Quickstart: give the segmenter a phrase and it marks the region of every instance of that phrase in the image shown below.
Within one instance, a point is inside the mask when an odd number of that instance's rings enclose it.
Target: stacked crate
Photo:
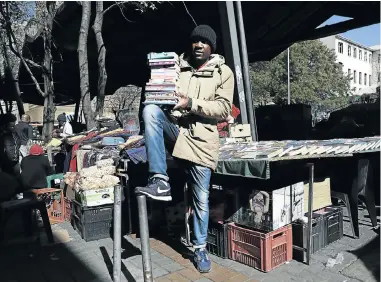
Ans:
[[[316,252],[343,237],[343,213],[341,207],[335,207],[329,206],[313,212],[312,217],[312,243],[311,254]],[[298,248],[307,248],[307,222],[293,222],[293,242],[294,246],[299,247],[294,249],[294,253],[293,255],[294,259],[301,261],[306,261],[306,254]]]
[[[113,204],[109,204],[105,205],[88,207],[84,206],[77,202],[78,201],[72,200],[72,213],[71,217],[72,221],[72,224],[77,231],[86,242],[91,241],[98,240],[110,237],[113,219]]]
[[[164,52],[162,53],[152,53],[148,54],[148,62],[151,72],[150,80],[145,87],[145,99],[144,104],[169,105],[177,105],[177,100],[176,93],[179,89],[178,86],[178,82],[180,70],[179,63],[179,59],[177,54],[173,52]]]
[[[256,190],[252,190],[248,198],[249,198],[231,218],[234,221],[228,225],[229,258],[239,262],[253,267],[264,272],[268,272],[292,259],[292,227],[291,223],[303,216],[304,194],[303,182],[288,186],[269,192]]]

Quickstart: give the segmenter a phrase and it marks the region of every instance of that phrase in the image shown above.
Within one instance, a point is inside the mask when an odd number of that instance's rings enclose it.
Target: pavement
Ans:
[[[155,281],[159,282],[182,281],[214,282],[231,281],[238,282],[245,281],[284,282],[289,281],[312,282],[352,282],[356,281],[373,282],[380,281],[380,245],[379,236],[372,228],[366,211],[361,210],[359,215],[360,221],[360,239],[351,239],[351,230],[346,217],[344,217],[344,237],[312,255],[310,266],[294,260],[275,269],[267,274],[228,259],[224,259],[211,255],[213,263],[212,270],[209,274],[199,274],[195,269],[191,261],[191,251],[180,243],[171,241],[167,242],[155,238],[150,239],[153,273]],[[19,236],[8,237],[7,243],[0,248],[0,281],[5,282],[107,282],[112,281],[112,264],[113,242],[110,238],[85,243],[68,222],[52,226],[56,241],[54,245],[49,245],[42,230],[37,236],[26,238]],[[143,282],[142,259],[140,248],[140,240],[133,235],[123,237],[122,246],[122,270],[121,281]],[[326,265],[329,259],[336,264]]]

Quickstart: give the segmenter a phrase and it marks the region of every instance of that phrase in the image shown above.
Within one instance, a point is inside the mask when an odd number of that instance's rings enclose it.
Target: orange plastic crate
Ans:
[[[71,204],[71,200],[65,197],[64,199],[65,205],[65,221],[67,222],[71,222],[71,217],[72,211]]]
[[[281,265],[292,260],[292,225],[287,225],[271,232],[265,233],[237,226],[233,223],[228,225],[228,232],[229,258],[244,264],[255,268],[264,272],[268,272]]]
[[[30,191],[35,195],[38,200],[42,200],[45,202],[50,223],[52,224],[61,223],[65,221],[65,205],[63,193],[63,190],[54,188],[45,188],[41,189],[34,189]]]

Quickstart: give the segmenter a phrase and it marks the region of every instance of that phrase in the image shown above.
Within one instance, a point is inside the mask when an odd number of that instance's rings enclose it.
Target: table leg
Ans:
[[[139,218],[139,223],[141,243],[142,258],[143,268],[143,276],[145,282],[153,282],[151,259],[149,239],[148,218],[147,213],[146,195],[137,195],[138,208]]]
[[[311,238],[312,234],[312,219],[313,199],[313,193],[314,173],[314,164],[312,163],[308,163],[307,166],[309,169],[309,185],[308,206],[308,216],[307,237],[307,255],[306,253],[307,265],[311,264],[310,263],[311,253],[312,242]]]
[[[114,234],[113,243],[113,281],[116,282],[120,282],[121,276],[121,220],[121,190],[122,186],[120,185],[116,185],[114,189],[114,217],[113,236]]]

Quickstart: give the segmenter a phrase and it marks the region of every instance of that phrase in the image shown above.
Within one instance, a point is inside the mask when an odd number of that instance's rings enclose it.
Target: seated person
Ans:
[[[21,166],[21,179],[25,190],[33,189],[46,188],[48,184],[46,179],[48,175],[54,174],[54,171],[50,164],[48,157],[44,155],[43,147],[35,144],[30,149],[29,155],[22,159]]]

